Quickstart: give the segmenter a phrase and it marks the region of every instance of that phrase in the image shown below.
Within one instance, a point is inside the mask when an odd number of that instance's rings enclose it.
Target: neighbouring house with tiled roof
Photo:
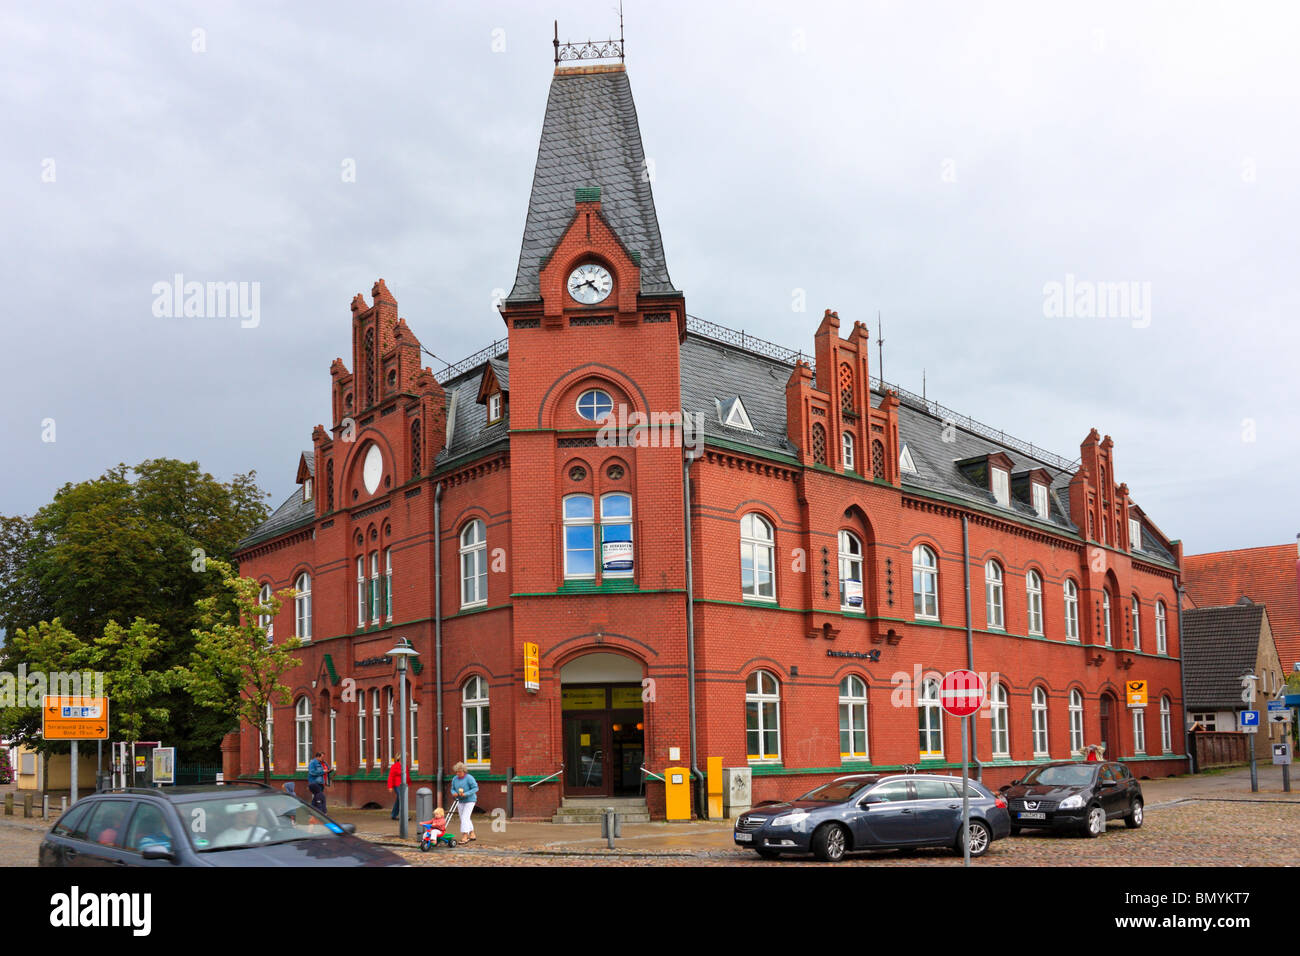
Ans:
[[[1119,477],[1115,442],[1080,421],[1078,455],[1058,456],[871,375],[868,328],[830,311],[793,334],[798,351],[692,316],[669,274],[628,75],[622,64],[556,65],[544,114],[514,284],[483,336],[506,335],[464,361],[438,371],[422,366],[423,347],[381,279],[322,342],[350,341],[351,361],[333,361],[311,450],[299,457],[298,488],[239,548],[240,570],[269,587],[297,589],[272,632],[304,639],[290,701],[268,715],[276,779],[302,777],[309,753],[323,748],[335,769],[335,800],[356,805],[388,801],[385,779],[405,722],[413,743],[412,780],[439,786],[453,762],[464,760],[480,782],[480,807],[569,820],[618,797],[636,813],[664,816],[668,767],[693,783],[692,810],[703,810],[703,775],[713,757],[744,785],[727,789],[729,803],[790,797],[847,771],[959,767],[961,725],[942,711],[936,675],[970,664],[990,680],[988,718],[974,721],[974,753],[984,780],[996,787],[1038,761],[1076,757],[1094,743],[1144,777],[1185,771],[1178,606],[1181,547],[1148,516]],[[228,773],[257,772],[258,728],[228,741]],[[409,676],[407,715],[389,652],[400,638],[419,651]],[[1125,707],[1124,683],[1141,677],[1151,688],[1148,708]],[[894,706],[901,684],[912,689],[907,706]]]
[[[1261,730],[1253,736],[1257,760],[1271,761],[1271,744],[1282,740],[1285,735],[1285,725],[1267,723],[1266,701],[1283,693],[1285,674],[1280,663],[1266,607],[1244,598],[1231,605],[1201,607],[1185,610],[1183,616],[1183,662],[1188,726],[1211,732],[1237,732],[1239,723],[1237,714],[1244,709],[1261,711]],[[1243,693],[1253,694],[1254,700],[1247,702]],[[1254,676],[1256,681],[1243,681],[1244,676]]]
[[[1288,544],[1224,551],[1186,556],[1184,560],[1184,589],[1193,606],[1202,607],[1235,604],[1242,596],[1267,607],[1272,633],[1283,668],[1290,674],[1300,662],[1300,555],[1296,546]]]

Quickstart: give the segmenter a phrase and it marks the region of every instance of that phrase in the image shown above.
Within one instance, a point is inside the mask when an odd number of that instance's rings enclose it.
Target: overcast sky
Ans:
[[[1290,542],[1299,531],[1300,411],[1297,382],[1300,239],[1300,5],[1289,3],[722,4],[626,0],[627,56],[670,272],[693,314],[807,351],[823,308],[837,309],[844,329],[884,314],[885,378],[934,399],[1072,459],[1091,426],[1114,437],[1117,475],[1152,519],[1190,553]],[[564,40],[617,33],[617,6],[606,0],[518,3],[7,4],[0,14],[0,101],[2,105],[0,272],[6,294],[0,433],[6,453],[0,513],[32,513],[61,485],[157,455],[196,460],[219,477],[254,468],[277,505],[292,489],[298,453],[329,414],[329,362],[350,356],[350,299],[382,275],[423,344],[453,362],[505,335],[492,295],[512,285],[551,70],[553,17]],[[153,286],[180,273],[188,280],[259,283],[260,321],[155,316]],[[1137,306],[1124,318],[1052,314],[1045,286],[1137,282]]]

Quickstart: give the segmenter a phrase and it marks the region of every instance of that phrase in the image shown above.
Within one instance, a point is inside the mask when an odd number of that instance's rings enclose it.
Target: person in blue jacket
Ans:
[[[311,805],[322,812],[327,812],[324,794],[325,782],[325,768],[322,758],[324,753],[318,751],[314,755],[307,768],[309,790],[312,795],[311,800]]]
[[[472,817],[478,789],[478,785],[474,777],[468,773],[465,762],[457,762],[453,767],[454,774],[450,786],[452,796],[457,800],[461,834],[458,845],[463,845],[476,839],[473,826]]]

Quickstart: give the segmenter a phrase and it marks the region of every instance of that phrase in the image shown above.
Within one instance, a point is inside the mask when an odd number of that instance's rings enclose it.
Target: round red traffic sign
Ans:
[[[940,690],[940,698],[943,709],[952,716],[965,717],[978,712],[984,704],[986,691],[982,677],[971,670],[959,669],[944,675]]]

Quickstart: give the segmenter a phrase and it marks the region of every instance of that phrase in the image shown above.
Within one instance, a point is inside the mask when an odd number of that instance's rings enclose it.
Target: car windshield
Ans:
[[[835,803],[847,801],[866,784],[866,781],[857,780],[855,781],[837,781],[818,787],[798,798],[802,800]]]
[[[186,803],[178,807],[193,847],[200,853],[305,840],[335,838],[344,832],[340,826],[322,816],[300,800],[286,794],[242,794]]]
[[[1075,786],[1085,786],[1092,782],[1094,767],[1078,764],[1037,767],[1023,778],[1022,783],[1029,785]]]

